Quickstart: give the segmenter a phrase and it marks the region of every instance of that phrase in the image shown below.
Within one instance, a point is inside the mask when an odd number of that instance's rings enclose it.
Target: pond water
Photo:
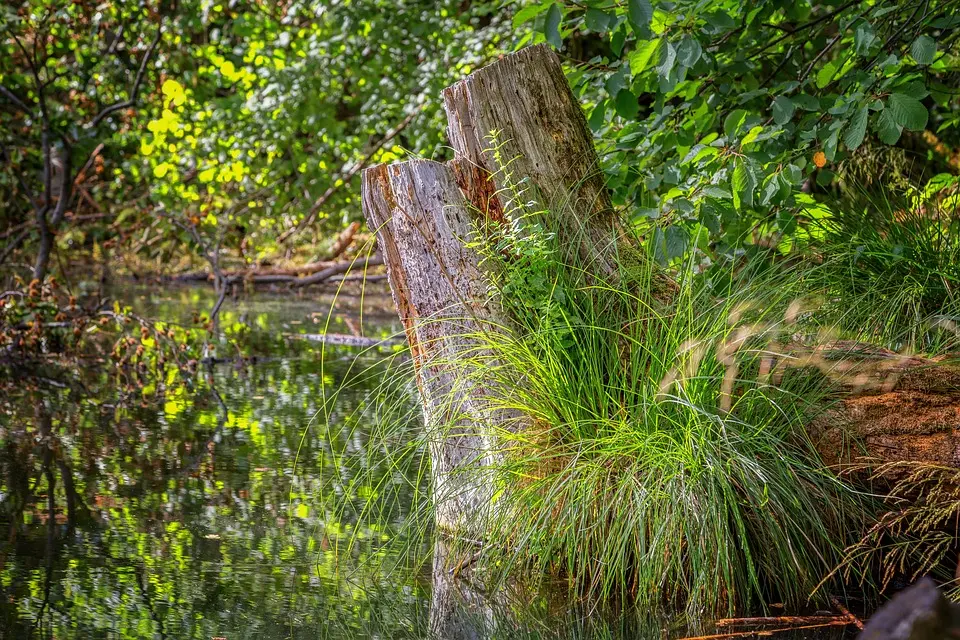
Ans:
[[[423,485],[422,467],[382,464],[385,444],[371,437],[382,372],[404,368],[404,357],[395,341],[374,348],[327,345],[323,350],[305,335],[323,331],[333,298],[319,293],[299,298],[264,295],[227,302],[222,326],[242,320],[256,330],[247,340],[262,357],[253,362],[227,361],[202,369],[191,381],[160,397],[146,397],[97,365],[69,371],[0,371],[8,379],[0,403],[0,638],[67,640],[93,638],[259,639],[440,637],[463,638],[661,638],[669,633],[623,618],[603,619],[566,600],[564,591],[521,600],[487,599],[467,583],[432,571],[423,539],[398,540],[416,527],[408,526]],[[387,337],[401,329],[383,291],[376,295],[338,298],[330,315],[330,332]],[[213,301],[209,289],[129,288],[120,293],[124,300],[149,317],[188,323],[194,309],[209,309]],[[377,479],[390,504],[351,482],[361,473]],[[349,385],[330,403],[331,394],[358,370],[372,372],[365,383]],[[379,508],[377,524],[357,526],[361,509]],[[841,637],[799,631],[775,636],[789,639]],[[417,430],[415,405],[410,398],[411,433]]]

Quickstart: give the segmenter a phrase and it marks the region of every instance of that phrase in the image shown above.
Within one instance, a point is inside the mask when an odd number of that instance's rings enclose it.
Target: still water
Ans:
[[[414,445],[418,415],[409,380],[398,380],[409,366],[396,340],[372,346],[327,345],[322,349],[308,334],[328,332],[383,338],[397,335],[400,328],[386,294],[355,297],[257,295],[228,303],[221,319],[226,330],[240,322],[253,328],[244,336],[244,353],[257,353],[256,361],[225,357],[165,393],[145,394],[94,363],[69,370],[0,371],[4,383],[0,398],[0,638],[32,639],[129,638],[212,640],[331,638],[659,638],[678,634],[625,619],[602,619],[558,593],[488,598],[468,582],[433,571],[416,506],[426,487],[415,449],[402,466],[386,451]],[[194,309],[210,309],[213,295],[207,289],[133,289],[120,295],[143,316],[188,324]],[[384,442],[374,436],[378,402],[388,378],[410,411],[410,442]],[[774,636],[786,639],[843,637],[793,632]],[[378,518],[360,517],[374,509]]]

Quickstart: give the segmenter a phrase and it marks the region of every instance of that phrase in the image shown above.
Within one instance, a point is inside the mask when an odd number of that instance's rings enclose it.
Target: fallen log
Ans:
[[[341,274],[384,264],[382,257],[378,255],[372,255],[365,259],[360,258],[335,262],[328,261],[313,263],[296,268],[254,271],[241,270],[224,272],[225,284],[251,283],[257,285],[286,284],[292,288],[298,288],[323,283]],[[214,282],[213,275],[208,272],[193,272],[173,277],[174,282]]]

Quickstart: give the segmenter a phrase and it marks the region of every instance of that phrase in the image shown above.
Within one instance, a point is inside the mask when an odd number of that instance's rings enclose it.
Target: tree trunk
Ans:
[[[490,427],[515,429],[524,424],[524,416],[494,409],[484,399],[491,389],[467,381],[476,379],[476,372],[458,370],[459,354],[477,354],[478,342],[469,335],[510,325],[500,310],[487,303],[488,278],[481,267],[481,256],[470,246],[484,220],[503,221],[505,214],[534,202],[545,228],[557,233],[584,271],[603,277],[617,277],[615,253],[622,235],[605,186],[586,121],[568,85],[556,54],[545,45],[514,52],[444,91],[451,143],[457,154],[450,166],[419,160],[367,169],[363,176],[363,208],[370,228],[376,232],[393,294],[410,343],[431,446],[438,525],[458,529],[467,521],[485,514],[493,488],[481,476],[498,454]],[[487,136],[494,131],[501,132],[494,150]],[[509,173],[500,169],[509,161]]]

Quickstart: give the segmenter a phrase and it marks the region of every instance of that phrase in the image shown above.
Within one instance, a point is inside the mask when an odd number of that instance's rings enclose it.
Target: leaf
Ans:
[[[868,111],[867,107],[862,107],[854,112],[847,125],[843,140],[846,147],[852,151],[858,148],[863,141],[866,131],[868,116]]]
[[[621,55],[626,38],[626,29],[622,27],[618,29],[613,33],[611,34],[610,43],[612,52],[618,57]]]
[[[732,112],[725,118],[723,127],[725,136],[729,139],[734,138],[739,131],[747,116],[747,111],[743,109],[737,109]]]
[[[618,114],[625,119],[630,120],[636,116],[639,110],[636,96],[630,91],[626,89],[622,89],[617,95],[615,101],[615,107]]]
[[[590,127],[593,132],[598,132],[605,122],[605,119],[607,101],[599,101],[599,103],[592,111],[588,122]]]
[[[740,209],[742,204],[748,206],[752,205],[753,201],[753,192],[756,186],[756,180],[752,174],[741,160],[737,160],[735,166],[732,177],[732,182],[733,200],[735,208]]]
[[[820,105],[819,101],[816,97],[806,94],[799,94],[791,98],[795,105],[802,109],[809,111],[820,111]]]
[[[702,47],[697,39],[688,34],[684,36],[677,49],[677,58],[679,63],[683,66],[689,68],[694,66],[699,60],[702,55]]]
[[[764,128],[761,126],[753,126],[741,142],[741,145],[745,145],[755,141],[762,132]]]
[[[600,33],[607,31],[611,22],[614,18],[611,14],[596,8],[590,8],[586,10],[585,19],[585,26],[592,31]]]
[[[557,49],[561,49],[563,44],[559,30],[562,18],[561,10],[558,4],[553,3],[547,12],[544,29],[546,40]]]
[[[661,60],[658,66],[658,73],[661,77],[665,77],[669,76],[676,62],[677,57],[675,47],[669,42],[665,41],[665,46],[661,55]]]
[[[649,33],[649,26],[652,20],[653,14],[653,9],[649,0],[628,0],[628,19],[635,32],[639,35],[644,35]]]
[[[688,241],[688,236],[685,230],[675,225],[672,225],[666,228],[665,237],[665,256],[668,261],[680,256],[685,252]]]
[[[783,125],[789,122],[792,118],[795,112],[796,106],[790,98],[781,95],[774,99],[772,107],[774,122],[779,125]]]
[[[663,41],[659,39],[639,43],[636,49],[630,56],[629,60],[631,73],[635,76],[642,73],[657,62],[658,56],[654,57]]]
[[[876,122],[876,127],[878,135],[882,142],[890,145],[894,144],[899,140],[902,130],[902,126],[895,121],[890,109],[884,109],[879,115]]]
[[[876,40],[875,31],[870,23],[863,21],[856,28],[854,36],[854,47],[855,53],[861,56],[868,56],[871,46]]]
[[[627,78],[625,77],[626,67],[621,67],[617,72],[609,76],[605,83],[605,87],[608,93],[611,97],[615,97],[620,90],[626,87],[627,83]]]
[[[513,25],[516,29],[535,18],[548,8],[548,4],[541,4],[539,5],[529,5],[522,8],[514,15],[513,21]]]
[[[832,61],[823,66],[817,74],[816,79],[816,86],[821,89],[830,84],[837,72],[838,68],[836,61]]]
[[[936,42],[929,35],[921,35],[911,44],[910,51],[911,55],[918,64],[924,66],[929,65],[933,62],[937,48]]]
[[[919,131],[925,128],[928,120],[929,114],[927,109],[916,99],[903,93],[894,93],[889,96],[887,103],[887,110],[891,111],[894,120],[908,130]]]

